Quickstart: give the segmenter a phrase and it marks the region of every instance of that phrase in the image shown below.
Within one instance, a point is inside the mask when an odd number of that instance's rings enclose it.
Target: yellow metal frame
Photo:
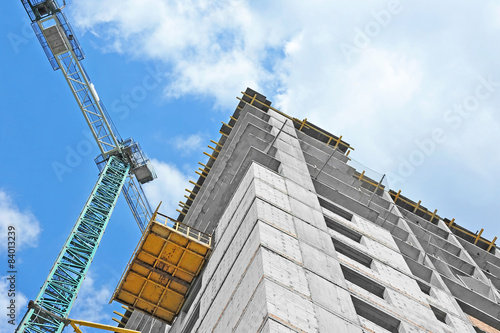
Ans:
[[[252,99],[251,102],[248,102],[239,97],[235,97],[239,100],[247,104],[254,106],[254,102],[257,102],[263,106],[268,108],[293,121],[300,125],[299,131],[302,131],[303,128],[311,129],[329,138],[327,144],[328,146],[332,140],[336,142],[335,148],[337,148],[339,144],[347,148],[347,154],[351,150],[356,150],[348,144],[341,141],[342,136],[340,136],[336,139],[330,135],[322,131],[317,128],[313,127],[307,125],[307,118],[302,120],[292,117],[281,111],[256,99],[257,93],[253,96],[249,95],[242,91],[241,93],[245,96]],[[239,106],[238,109],[242,109]]]
[[[79,326],[83,326],[121,333],[140,333],[140,332],[133,330],[107,325],[92,322],[61,317],[43,308],[42,308],[33,301],[30,301],[28,305],[28,309],[35,309],[39,314],[44,313],[42,314],[47,314],[65,325],[63,326],[65,327],[69,325],[73,328],[75,332],[79,333],[83,333]]]
[[[201,177],[206,178],[207,176],[208,175],[203,175],[205,174],[198,172],[200,171],[195,171],[195,173],[199,175]]]
[[[221,153],[219,152],[221,151],[216,148],[209,145],[207,145],[207,147],[213,150],[218,153]]]
[[[129,312],[133,312],[133,309],[130,309],[130,308],[123,305],[122,304],[122,308],[126,310],[125,314],[120,313],[117,311],[113,311],[114,314],[116,314],[122,318],[123,319],[119,320],[116,318],[112,317],[112,320],[119,324],[120,325],[126,325],[126,323],[130,318],[130,316],[126,316],[126,313]],[[126,322],[123,322],[124,319]]]
[[[474,238],[473,244],[477,245],[478,241],[488,245],[487,251],[488,253],[495,246],[496,237],[491,241],[485,239],[481,237],[484,230],[485,229],[481,229],[479,233],[475,234],[467,230],[459,225],[455,223],[455,217],[446,225],[451,229],[455,229],[473,238]],[[407,204],[414,208],[412,213],[417,213],[418,210],[429,216],[430,218],[429,222],[432,222],[434,218],[442,219],[437,213],[437,209],[432,212],[420,206],[421,200],[416,203],[412,202],[401,197],[401,189],[396,193],[395,191],[389,192],[390,195],[393,199],[396,204],[398,200]]]
[[[213,159],[216,160],[216,157],[209,154],[205,152],[202,153],[207,156],[208,156],[208,157]]]
[[[247,104],[254,106],[254,102],[258,102],[262,106],[266,107],[293,121],[299,125],[299,131],[301,131],[305,128],[313,130],[329,138],[326,145],[330,145],[332,141],[336,142],[334,148],[338,148],[339,144],[347,148],[345,156],[349,156],[349,154],[354,148],[347,144],[341,141],[342,135],[335,139],[330,135],[314,127],[308,126],[306,118],[302,120],[292,117],[281,111],[256,99],[257,94],[252,96],[242,91],[243,96],[250,98],[252,102],[248,102],[239,97],[236,97],[238,100]],[[474,244],[481,242],[488,245],[487,251],[489,252],[495,246],[496,237],[491,241],[481,238],[482,230],[477,234],[474,234],[466,230],[458,225],[454,224],[455,218],[447,225],[451,228],[459,230],[463,233],[474,238]],[[388,193],[394,198],[394,202],[400,200],[414,207],[413,212],[421,211],[430,216],[430,223],[436,218],[441,219],[437,214],[437,209],[431,212],[424,208],[420,207],[421,201],[416,204],[400,197],[401,190],[396,193],[398,194]],[[378,184],[364,176],[365,172],[364,170],[357,178],[361,181],[377,187]],[[225,137],[229,136],[226,134],[221,132]],[[231,128],[228,124],[222,123],[230,128]],[[237,109],[242,109],[239,105]],[[382,185],[380,188],[384,188]]]
[[[201,270],[211,251],[211,236],[206,234],[158,212],[158,207],[153,216],[122,276],[119,284],[115,290],[112,299],[130,307],[141,311],[170,325],[181,310],[192,283]]]
[[[355,149],[353,147],[341,141],[342,135],[336,138],[322,131],[315,127],[310,126],[307,122],[307,118],[302,120],[290,116],[273,107],[270,106],[256,99],[257,93],[252,96],[242,92],[243,96],[250,98],[251,102],[248,102],[239,97],[237,99],[247,104],[254,106],[254,103],[257,102],[264,106],[269,108],[281,115],[300,125],[299,131],[306,129],[311,129],[329,138],[325,145],[330,146],[331,142],[335,142],[334,149],[338,149],[339,144],[347,148],[345,156],[349,156],[350,151]],[[215,161],[223,145],[213,140],[209,141],[217,146],[214,147],[210,145],[206,146],[214,151],[213,155],[206,152],[202,153]],[[198,172],[196,169],[195,173],[201,178],[206,178],[210,169],[207,165],[200,162],[197,162],[206,169],[203,170],[200,167]],[[183,216],[186,216],[190,206],[185,205],[181,205],[182,210],[176,209],[177,212]],[[227,123],[221,121],[222,125],[231,131],[235,127]],[[192,181],[188,181],[196,187],[200,188],[202,186]],[[230,116],[230,120],[237,122],[238,119],[233,116]],[[196,197],[196,194],[192,190],[185,189],[190,193]],[[218,132],[223,136],[228,137],[229,135],[221,131]],[[237,105],[237,109],[241,109],[241,107]]]
[[[211,168],[204,164],[200,162],[197,163],[202,166],[209,171],[210,171]]]
[[[385,187],[384,186],[380,184],[375,182],[369,178],[365,176],[365,170],[363,170],[362,173],[359,174],[359,176],[355,175],[353,175],[353,177],[368,184],[372,185],[377,188],[385,189]]]
[[[200,187],[202,186],[198,184],[190,180],[189,179],[189,183],[193,184],[195,187]]]
[[[81,320],[67,319],[70,321],[69,325],[73,328],[75,332],[79,333],[83,333],[79,326],[81,326],[100,329],[119,333],[140,333],[139,331],[122,328],[121,328],[114,326],[107,325],[90,322]]]

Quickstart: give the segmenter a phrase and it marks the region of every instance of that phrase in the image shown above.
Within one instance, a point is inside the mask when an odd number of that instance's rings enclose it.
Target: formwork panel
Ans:
[[[171,324],[181,309],[194,279],[199,273],[210,253],[211,247],[211,237],[170,218],[156,212],[143,235],[124,273],[120,282],[113,295],[112,299],[167,323]],[[162,221],[161,216],[166,218]]]

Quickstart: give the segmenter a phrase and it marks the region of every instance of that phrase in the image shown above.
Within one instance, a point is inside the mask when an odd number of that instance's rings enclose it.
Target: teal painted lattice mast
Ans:
[[[157,178],[153,168],[137,142],[132,139],[122,140],[114,127],[94,86],[80,61],[84,59],[84,53],[67,19],[62,10],[65,6],[65,0],[20,0],[29,16],[36,35],[54,70],[61,70],[101,152],[96,161],[102,173],[72,232],[57,259],[48,277],[35,301],[30,303],[28,311],[18,329],[19,332],[27,332],[48,333],[61,332],[67,322],[68,315],[98,246],[121,189],[142,232],[149,219],[151,210],[140,185]]]
[[[30,308],[19,327],[17,332],[42,333],[57,333],[63,331],[64,323],[61,319],[67,317],[95,254],[112,212],[129,171],[129,164],[116,157],[110,157],[82,211],[73,229],[50,272],[48,277],[35,301],[35,307]]]

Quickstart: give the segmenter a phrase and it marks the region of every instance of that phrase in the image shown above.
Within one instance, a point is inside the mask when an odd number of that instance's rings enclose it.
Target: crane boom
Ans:
[[[113,130],[106,114],[104,106],[100,100],[94,87],[80,62],[84,57],[83,51],[66,17],[55,1],[34,1],[22,0],[24,5],[32,21],[32,26],[54,70],[61,69],[68,84],[100,149],[101,153],[104,157],[121,152],[117,134]]]
[[[141,185],[154,179],[156,175],[149,161],[138,144],[131,138],[122,140],[114,126],[89,77],[80,61],[84,59],[84,53],[77,40],[69,23],[61,10],[65,5],[61,6],[57,0],[21,0],[32,22],[32,26],[54,70],[60,69],[64,76],[96,141],[101,153],[95,160],[100,172],[100,176],[81,213],[37,297],[25,315],[16,332],[43,333],[60,333],[64,328],[71,308],[95,254],[121,190],[142,232],[151,218],[151,209],[142,189]]]
[[[141,185],[156,178],[154,170],[149,160],[141,149],[139,144],[131,138],[122,140],[97,93],[95,88],[81,62],[84,58],[84,53],[66,17],[62,11],[64,4],[61,6],[57,0],[21,0],[31,20],[34,31],[54,71],[60,69],[73,94],[99,148],[102,155],[95,160],[101,170],[102,163],[110,156],[119,156],[130,164],[130,174],[123,192],[127,202],[141,231],[143,231],[151,216],[151,208],[146,198]]]

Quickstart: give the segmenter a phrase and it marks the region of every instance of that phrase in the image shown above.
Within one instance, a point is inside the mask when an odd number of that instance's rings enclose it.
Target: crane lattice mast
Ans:
[[[61,332],[66,324],[59,319],[67,317],[97,249],[129,170],[129,165],[113,155],[106,164],[74,227],[64,245],[46,280],[34,302],[38,307],[31,306],[18,328],[18,332]]]
[[[56,0],[21,0],[32,22],[32,26],[54,70],[61,70],[98,145],[101,154],[95,160],[101,172],[97,182],[86,203],[71,233],[61,251],[37,297],[15,332],[52,333],[62,332],[65,324],[60,318],[67,318],[74,301],[99,244],[120,192],[122,191],[140,229],[144,230],[151,216],[151,209],[142,189],[141,185],[154,179],[156,175],[149,161],[141,149],[139,144],[131,138],[124,140],[120,137],[81,62],[84,57],[84,53],[66,17],[62,11],[65,5]]]

